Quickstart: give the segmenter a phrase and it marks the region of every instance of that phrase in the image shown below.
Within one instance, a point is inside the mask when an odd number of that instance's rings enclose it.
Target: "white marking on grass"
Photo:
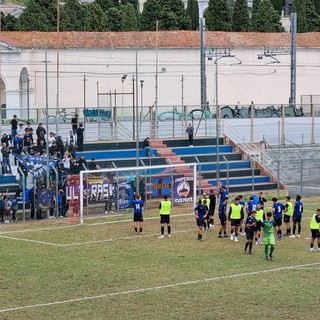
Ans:
[[[287,270],[294,270],[299,268],[317,266],[315,265],[320,265],[320,262],[314,263],[292,266],[282,267],[251,272],[228,275],[216,277],[194,280],[170,284],[144,288],[130,290],[117,292],[85,297],[51,302],[29,305],[14,307],[9,308],[0,310],[0,313],[7,313],[7,312],[23,310],[27,309],[38,308],[57,305],[86,301],[118,296],[127,295],[137,293],[141,293],[160,290],[164,289],[180,287],[181,286],[198,284],[200,283],[217,281],[221,280],[238,278],[256,275]]]
[[[57,246],[61,247],[64,246],[59,244],[47,242],[43,241],[28,239],[13,237],[8,236],[4,236],[0,235],[0,238],[8,239],[18,241],[30,242],[34,243],[43,244],[51,246]]]
[[[0,231],[0,235],[3,234],[22,233],[26,232],[41,231],[56,230],[68,228],[79,227],[84,228],[82,227],[87,227],[103,225],[110,224],[122,223],[133,222],[133,219],[125,219],[127,220],[109,221],[99,222],[95,223],[85,224],[77,224],[58,226],[54,227],[40,228],[32,228],[15,230],[5,231]],[[194,213],[189,213],[187,214],[181,214],[171,215],[171,218],[182,217],[194,215]],[[143,219],[145,220],[156,220],[161,218],[157,216],[155,217],[149,217]],[[100,217],[98,218],[102,218],[104,217]]]
[[[51,246],[64,247],[72,247],[76,246],[89,245],[93,244],[110,242],[122,240],[126,240],[139,239],[147,237],[152,237],[159,236],[159,233],[153,233],[155,234],[150,234],[138,235],[130,236],[115,238],[111,238],[99,240],[96,240],[81,242],[66,244],[53,243],[49,242],[36,240],[21,238],[8,236],[0,235],[0,238],[8,239],[18,241],[29,242],[47,245]],[[184,233],[196,230],[194,228],[192,229],[178,230],[173,233],[172,236],[174,236],[174,234]]]

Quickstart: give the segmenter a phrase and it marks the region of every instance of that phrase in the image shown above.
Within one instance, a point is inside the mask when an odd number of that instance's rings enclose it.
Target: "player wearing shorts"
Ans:
[[[227,209],[228,197],[225,197],[223,202],[220,207],[219,214],[220,224],[221,226],[219,232],[218,238],[222,238],[222,232],[224,233],[224,237],[227,237],[226,227],[227,219]]]
[[[231,223],[231,231],[230,240],[235,240],[233,241],[238,242],[238,230],[240,225],[244,218],[244,211],[242,207],[239,203],[240,198],[236,197],[233,204],[231,204],[229,211],[228,219]]]
[[[165,195],[164,198],[164,200],[160,202],[159,206],[160,212],[160,219],[161,231],[161,235],[159,238],[159,239],[163,239],[164,237],[164,226],[167,225],[168,238],[169,236],[171,239],[171,230],[170,221],[171,205],[171,201],[169,201],[167,195]]]
[[[252,210],[248,216],[247,215],[245,223],[246,241],[247,239],[245,246],[244,253],[247,253],[248,246],[249,248],[249,254],[252,254],[252,245],[254,237],[254,232],[256,224],[256,220],[255,217],[256,211],[254,210]]]
[[[144,204],[139,194],[136,194],[135,196],[135,200],[133,200],[134,216],[134,229],[137,235],[138,234],[142,234],[143,228],[143,204]],[[138,228],[139,228],[139,232],[138,233]]]
[[[284,212],[284,222],[286,225],[286,236],[290,236],[291,232],[291,228],[290,224],[291,218],[293,215],[293,205],[291,201],[290,200],[290,196],[287,196],[286,198],[286,202]]]
[[[317,250],[315,249],[314,248],[314,243],[317,238],[318,248],[319,253],[320,251],[320,213],[320,209],[317,209],[316,214],[313,215],[310,224],[311,233],[310,248],[310,252],[314,252]]]
[[[216,204],[216,197],[214,193],[214,190],[210,190],[209,201],[209,202],[208,206],[209,210],[208,214],[210,223],[209,227],[213,229],[214,229],[214,216]]]
[[[299,195],[296,196],[296,201],[294,206],[293,219],[293,233],[290,237],[294,238],[296,237],[295,232],[296,234],[296,224],[298,224],[298,232],[297,237],[300,237],[301,229],[301,223],[303,211],[303,204],[301,201],[301,196]]]
[[[264,251],[265,253],[265,259],[268,260],[273,260],[273,254],[275,246],[275,229],[276,223],[272,218],[272,214],[273,213],[269,212],[265,215],[267,216],[265,222],[264,220],[261,226],[263,235],[263,243],[265,247]],[[268,252],[269,250],[269,244],[270,246],[270,253]]]
[[[238,195],[238,197],[240,200],[239,199],[239,203],[242,207],[244,211],[245,209],[245,201],[243,199],[243,195]],[[245,231],[243,231],[245,228],[243,226],[244,223],[242,222],[240,226],[239,231],[240,235],[244,235],[242,236],[246,235]]]
[[[196,216],[196,221],[198,229],[198,240],[202,242],[203,240],[202,233],[205,220],[208,215],[208,208],[206,204],[206,200],[203,200],[199,199],[198,204],[194,209],[194,212]]]
[[[208,214],[204,220],[204,229],[205,231],[209,231],[210,227],[210,221],[209,216]],[[206,204],[208,207],[209,209],[210,201],[206,193],[203,193],[202,196],[202,203],[206,202]]]
[[[282,240],[282,232],[281,228],[282,222],[283,211],[285,208],[283,204],[277,201],[279,200],[275,197],[273,199],[272,197],[273,204],[272,211],[273,209],[274,222],[276,223],[277,233],[277,238],[278,240]]]
[[[261,204],[257,204],[256,207],[256,212],[255,217],[256,221],[255,232],[255,241],[256,245],[262,244],[261,233],[261,226],[262,224],[266,219],[265,215],[261,207]]]

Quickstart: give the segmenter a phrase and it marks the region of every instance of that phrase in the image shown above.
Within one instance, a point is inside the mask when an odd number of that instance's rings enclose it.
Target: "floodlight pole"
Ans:
[[[47,46],[45,46],[45,91],[46,111],[46,154],[47,152],[46,159],[47,170],[46,177],[46,187],[49,188],[49,138],[48,140],[49,134],[49,126],[48,121],[49,117],[48,102],[48,65],[47,50]]]
[[[135,115],[136,113],[136,167],[139,167],[139,109],[139,95],[138,76],[138,54],[137,49],[135,53],[136,67],[136,84],[135,88],[136,94],[136,107],[135,105],[136,110]],[[139,195],[139,183],[140,179],[139,174],[136,174],[136,191]]]

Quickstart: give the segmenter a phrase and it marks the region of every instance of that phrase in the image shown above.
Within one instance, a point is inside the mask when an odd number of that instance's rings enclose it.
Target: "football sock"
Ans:
[[[258,238],[256,236],[255,241],[258,241]]]
[[[279,236],[282,236],[282,230],[279,230]]]
[[[249,246],[249,252],[251,252],[252,248],[252,243],[250,243]]]
[[[171,226],[168,226],[168,234],[171,234]]]
[[[242,228],[241,226],[239,231],[240,231],[241,234],[242,232]]]
[[[249,245],[248,241],[245,245],[245,251],[246,251]]]
[[[136,233],[137,232],[138,232],[136,227],[134,228]]]
[[[161,226],[161,234],[164,235],[164,226]]]
[[[293,227],[293,234],[295,234],[296,230],[296,224],[294,224]]]
[[[224,231],[224,235],[228,234],[226,233],[228,232]]]
[[[310,245],[310,248],[313,248],[314,244],[312,242]]]
[[[140,229],[140,233],[141,233],[143,229],[141,227]]]
[[[238,232],[236,232],[235,235],[235,237],[238,237]]]
[[[265,256],[268,256],[268,245],[265,245],[264,252],[265,250]]]
[[[210,219],[210,224],[214,225],[214,220],[212,219]]]
[[[271,245],[270,254],[271,257],[274,251],[274,245]]]
[[[302,233],[301,232],[301,225],[299,223],[298,228],[298,234]]]
[[[204,225],[203,226],[206,231],[206,222],[204,220]]]

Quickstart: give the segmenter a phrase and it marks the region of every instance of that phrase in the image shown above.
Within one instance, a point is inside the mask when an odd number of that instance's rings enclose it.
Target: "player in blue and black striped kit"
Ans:
[[[277,238],[278,240],[282,240],[282,231],[281,229],[283,212],[285,208],[285,207],[282,203],[278,202],[278,200],[275,196],[273,199],[272,197],[273,205],[272,209],[273,211],[274,221],[276,224],[277,234]]]
[[[293,219],[293,234],[289,237],[294,238],[296,237],[295,232],[296,234],[296,224],[298,224],[298,233],[297,237],[300,237],[301,229],[301,223],[303,211],[303,204],[301,201],[301,196],[299,195],[296,196],[296,201],[294,206]]]
[[[207,201],[206,199],[199,199],[198,204],[195,208],[194,211],[196,216],[196,220],[198,228],[198,240],[202,242],[203,240],[202,236],[203,228],[205,221],[203,221],[207,218],[208,214],[208,206],[206,205]]]
[[[134,227],[136,234],[142,234],[143,226],[143,204],[144,204],[139,194],[136,194],[135,196],[135,200],[132,201],[134,209]],[[139,227],[139,231],[138,233],[138,229]]]

